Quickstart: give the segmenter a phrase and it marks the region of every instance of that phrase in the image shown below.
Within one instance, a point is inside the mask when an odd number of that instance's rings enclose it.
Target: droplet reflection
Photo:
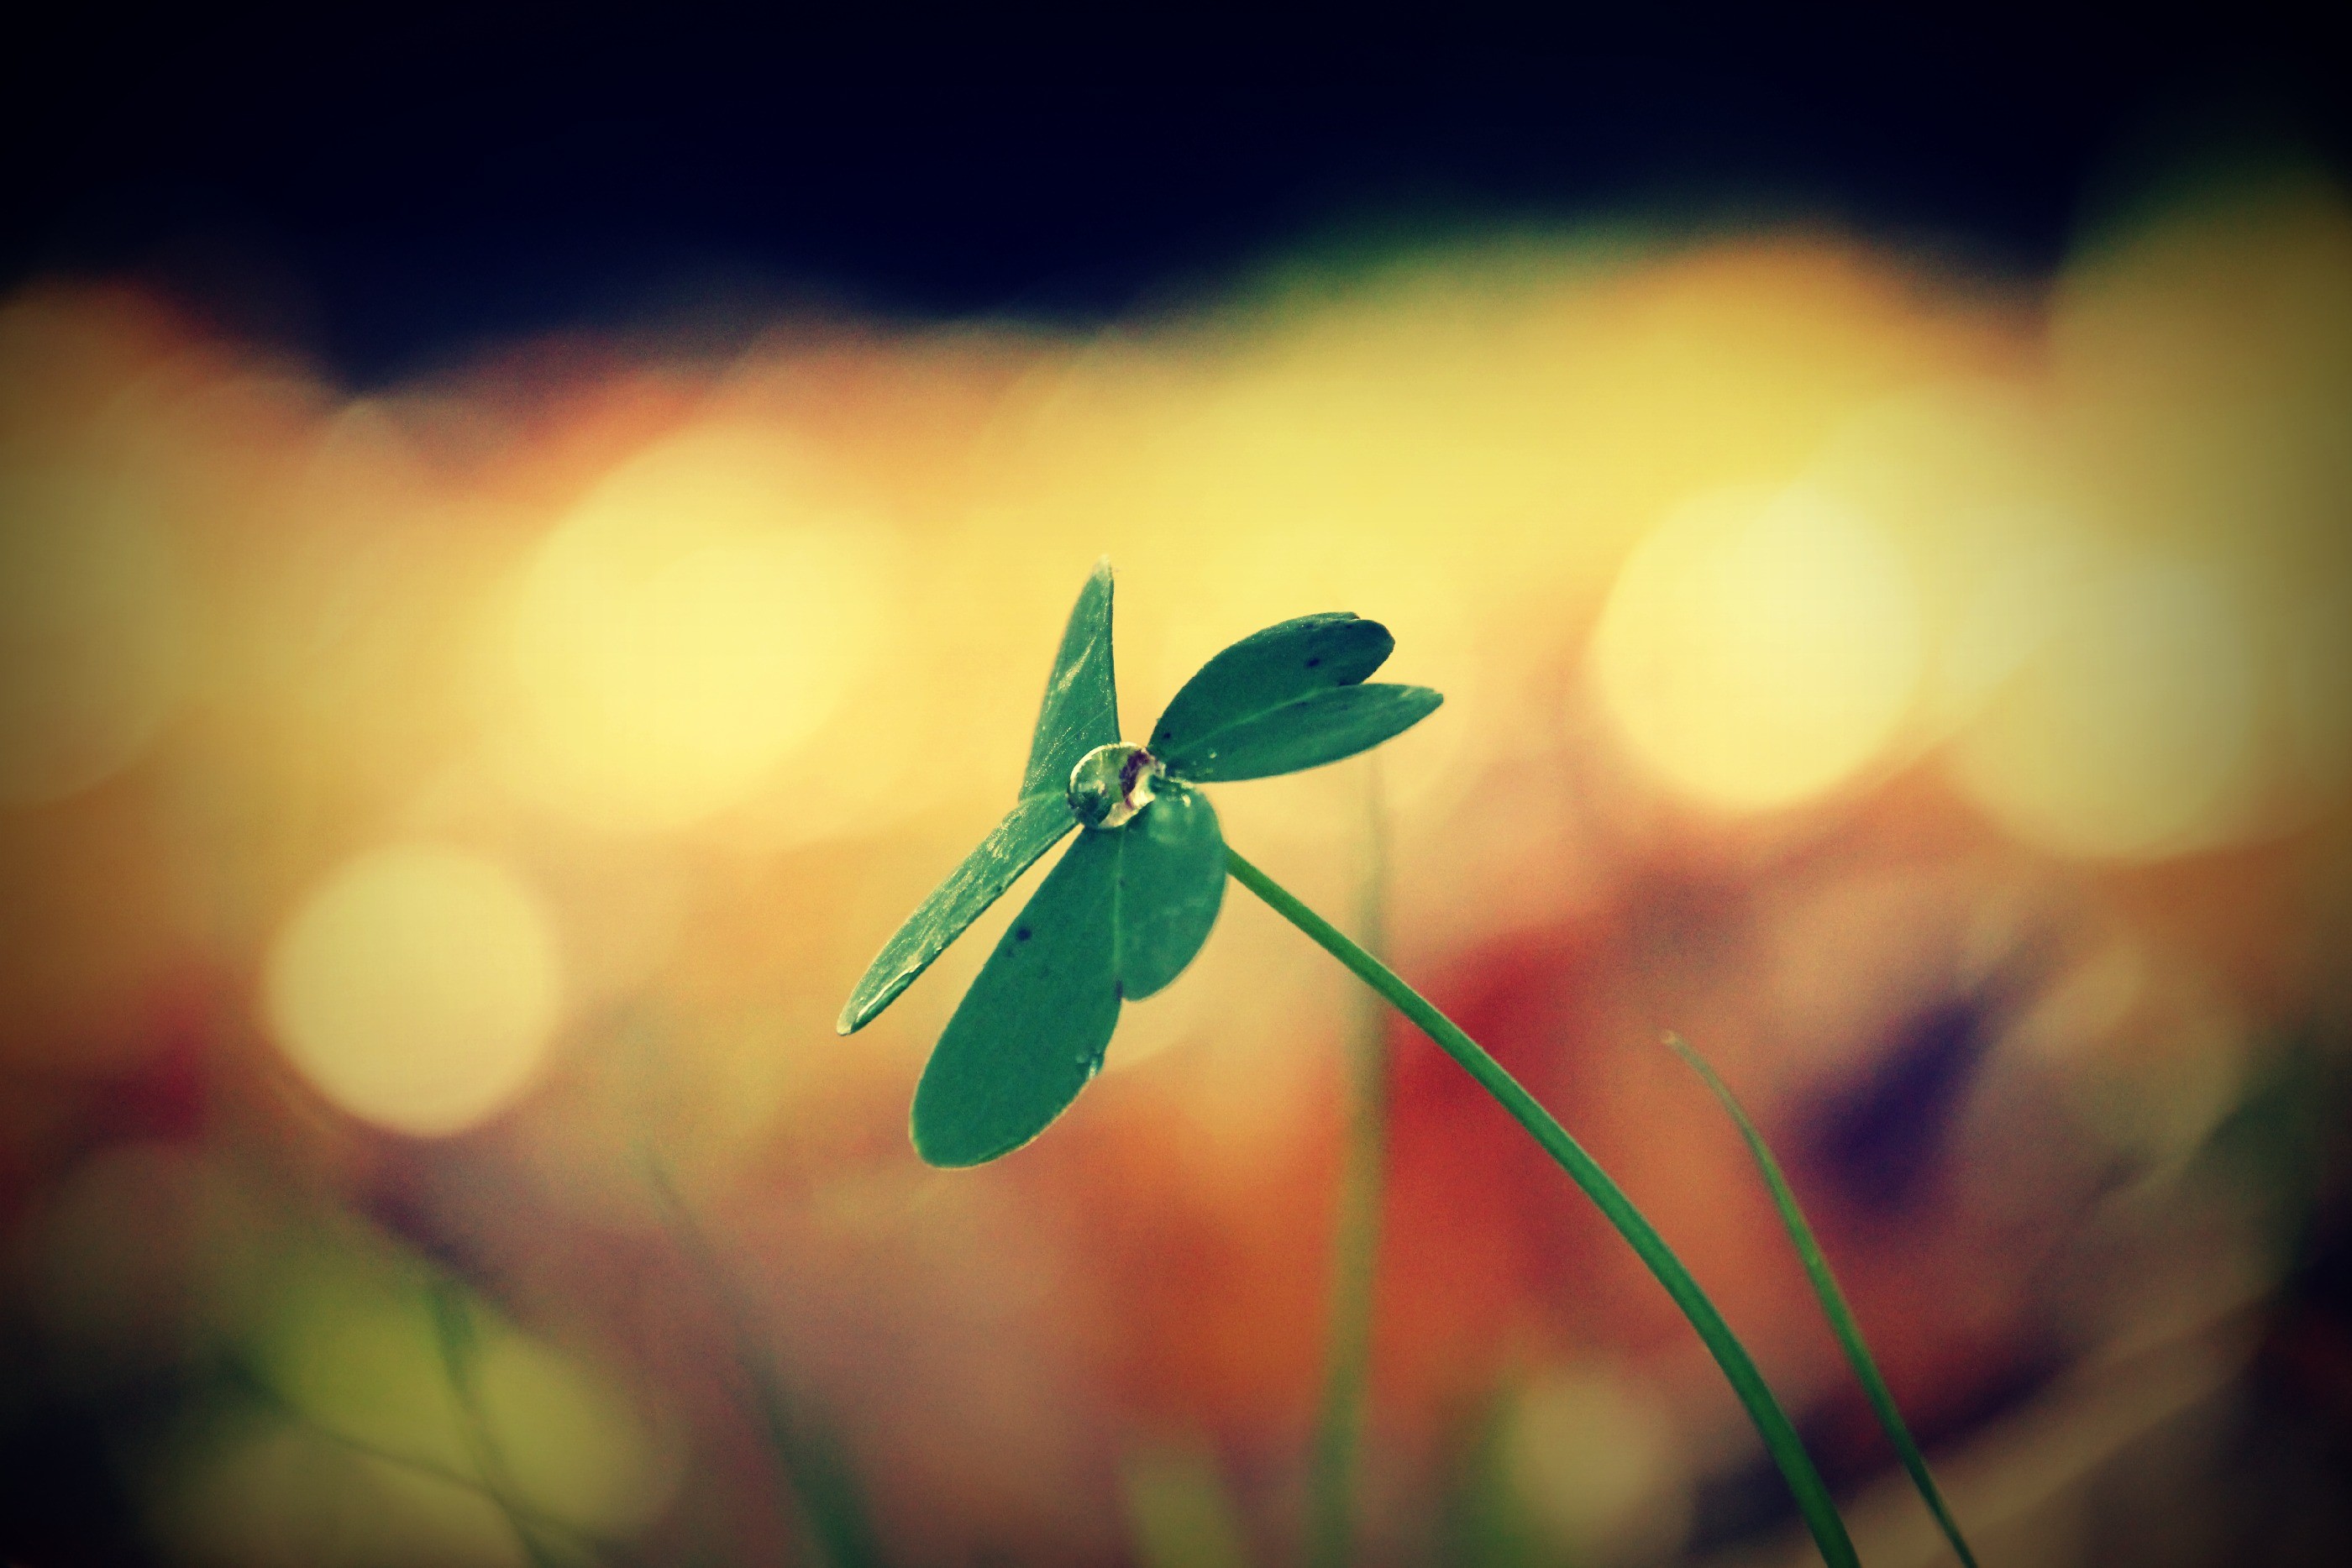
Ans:
[[[1067,795],[1072,810],[1087,827],[1108,830],[1123,827],[1154,800],[1153,780],[1159,768],[1148,750],[1133,743],[1115,742],[1090,750],[1073,768]]]

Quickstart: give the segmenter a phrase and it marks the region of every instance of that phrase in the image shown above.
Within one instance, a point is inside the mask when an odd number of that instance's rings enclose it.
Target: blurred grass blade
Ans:
[[[1559,1568],[1561,1552],[1532,1513],[1527,1498],[1513,1476],[1508,1444],[1513,1394],[1500,1382],[1457,1418],[1446,1446],[1453,1451],[1442,1473],[1438,1517],[1439,1560],[1454,1568]]]
[[[1215,811],[1204,794],[1168,781],[1140,815],[1109,836],[1116,843],[1116,971],[1120,996],[1129,1001],[1148,997],[1171,983],[1204,945],[1217,918],[1226,881],[1224,848]]]
[[[465,1441],[479,1474],[484,1492],[498,1509],[534,1568],[561,1568],[561,1562],[514,1503],[514,1487],[483,1406],[478,1375],[479,1339],[468,1303],[459,1286],[446,1281],[436,1282],[427,1293],[441,1364],[459,1410]]]
[[[1184,684],[1160,717],[1147,744],[1158,758],[1173,762],[1179,774],[1215,733],[1305,696],[1361,683],[1381,665],[1393,649],[1393,638],[1383,626],[1344,612],[1299,617],[1256,632],[1215,654]]]
[[[1142,1568],[1247,1568],[1250,1562],[1243,1531],[1212,1453],[1199,1447],[1160,1446],[1131,1454],[1120,1469],[1121,1490],[1129,1522],[1133,1560]]]
[[[1856,1320],[1778,1163],[1735,1096],[1708,1063],[1678,1035],[1668,1033],[1664,1041],[1696,1072],[1737,1125],[1764,1178],[1774,1203],[1810,1277],[1823,1311],[1895,1450],[1948,1542],[1967,1568],[1977,1568],[1976,1558],[1949,1511],[1922,1453],[1905,1423],[1864,1341]]]
[[[1097,562],[1074,607],[1047,683],[1019,794],[1024,799],[1048,793],[1059,798],[1066,793],[1072,768],[1090,749],[1119,740],[1112,640],[1112,575],[1108,556]]]
[[[753,1414],[767,1439],[770,1457],[823,1563],[833,1568],[881,1568],[887,1562],[866,1509],[864,1495],[840,1441],[814,1403],[793,1397],[770,1357],[755,1343],[749,1329],[749,1314],[741,1295],[659,1158],[647,1150],[644,1158],[649,1181],[673,1239],[702,1276],[725,1315],[734,1340],[737,1362],[749,1385]]]
[[[1064,790],[1024,798],[923,902],[885,945],[857,983],[836,1021],[837,1033],[856,1032],[885,1009],[1014,881],[1076,825]]]
[[[425,1457],[388,1448],[323,1422],[287,1398],[265,1375],[240,1362],[231,1361],[223,1370],[227,1386],[256,1402],[290,1427],[355,1455],[464,1490],[538,1530],[568,1542],[578,1555],[592,1563],[607,1561],[634,1566],[643,1561],[623,1544],[599,1537],[583,1526],[559,1518],[520,1498],[501,1495],[479,1476]]]
[[[1856,1568],[1858,1558],[1832,1499],[1792,1424],[1750,1356],[1712,1301],[1647,1218],[1581,1145],[1486,1051],[1391,970],[1228,846],[1231,874],[1379,993],[1456,1061],[1532,1137],[1591,1199],[1664,1288],[1703,1341],[1739,1399],[1785,1480],[1822,1557],[1832,1568]]]
[[[1443,704],[1442,695],[1425,687],[1374,683],[1314,692],[1247,715],[1193,740],[1177,756],[1164,759],[1171,776],[1197,782],[1235,781],[1280,775],[1328,764],[1378,746],[1415,725]]]
[[[986,1163],[1027,1144],[1064,1111],[1098,1069],[1121,1009],[1117,972],[1116,905],[1122,840],[1127,830],[1083,832],[1004,932],[944,1030],[916,1089],[910,1130],[918,1154],[934,1166],[965,1166]]]

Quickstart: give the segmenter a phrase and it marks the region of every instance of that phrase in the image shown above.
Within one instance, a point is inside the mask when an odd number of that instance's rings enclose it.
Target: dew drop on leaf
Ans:
[[[1107,830],[1121,828],[1153,800],[1153,779],[1160,768],[1148,750],[1132,743],[1118,742],[1097,747],[1085,755],[1073,768],[1067,791],[1070,809],[1087,828]]]

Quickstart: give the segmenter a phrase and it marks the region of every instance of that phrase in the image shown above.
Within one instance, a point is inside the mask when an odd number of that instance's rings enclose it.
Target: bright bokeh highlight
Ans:
[[[1730,491],[1689,503],[1638,545],[1618,576],[1594,635],[1591,667],[1606,710],[1639,759],[1687,799],[1724,811],[1751,811],[1794,805],[1839,785],[1884,752],[1898,732],[1919,684],[1923,636],[1915,589],[1901,556],[1861,515],[1822,493],[1800,488],[1768,497]]]
[[[399,1132],[430,1137],[460,1132],[499,1112],[526,1089],[546,1055],[558,1019],[561,977],[554,938],[534,898],[510,873],[482,858],[435,846],[403,846],[375,852],[345,864],[309,896],[272,945],[265,983],[265,1015],[273,1038],[290,1062],[326,1098],[354,1117]]]
[[[2059,605],[2045,643],[1956,744],[1955,770],[1964,788],[2002,823],[2029,841],[2066,853],[2130,859],[2189,852],[2223,841],[2246,823],[2255,805],[2258,673],[2242,612],[2213,575],[2185,563],[2145,559],[2091,574]]]
[[[1693,1514],[1690,1478],[1678,1453],[1678,1436],[1654,1400],[1603,1368],[1555,1367],[1539,1370],[1517,1391],[1501,1416],[1498,1443],[1504,1477],[1533,1527],[1561,1561],[1612,1563],[1658,1561],[1679,1544]]]
[[[667,438],[625,463],[596,486],[541,545],[518,592],[505,644],[510,695],[497,742],[509,775],[524,791],[596,825],[623,829],[677,828],[745,800],[778,762],[810,737],[843,701],[878,637],[877,546],[869,532],[812,501],[810,472],[784,443],[752,429],[716,427]]]

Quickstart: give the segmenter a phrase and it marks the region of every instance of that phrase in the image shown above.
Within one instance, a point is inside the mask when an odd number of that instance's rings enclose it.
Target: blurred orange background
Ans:
[[[820,1550],[777,1462],[848,1474],[891,1562],[1289,1561],[1322,1363],[1351,982],[1262,906],[1237,895],[1192,971],[1126,1017],[1102,1078],[1036,1145],[976,1173],[925,1169],[904,1133],[914,1077],[987,942],[968,940],[856,1040],[831,1024],[866,959],[1007,803],[1062,615],[1092,560],[1110,554],[1129,731],[1227,641],[1294,613],[1353,609],[1395,632],[1391,677],[1441,688],[1446,706],[1371,761],[1215,790],[1231,841],[1345,925],[1379,841],[1391,958],[1528,1082],[1657,1218],[1801,1419],[1874,1564],[1940,1561],[1728,1125],[1657,1038],[1675,1029],[1716,1060],[1778,1148],[1986,1560],[2200,1562],[2341,1535],[2344,1498],[2320,1481],[2352,1434],[2352,1359],[2339,1183],[2352,839],[2352,200],[2323,173],[2289,167],[2193,182],[2084,239],[2053,280],[2001,285],[1814,227],[1694,237],[1569,227],[1268,267],[1210,303],[1099,330],[781,314],[745,352],[577,332],[512,343],[362,395],[129,286],[35,282],[0,303],[0,1396],[17,1488],[143,1552],[184,1563],[811,1562]],[[1428,1042],[1399,1026],[1362,1531],[1370,1562],[1803,1562],[1807,1550],[1737,1406],[1668,1301],[1562,1179]]]

